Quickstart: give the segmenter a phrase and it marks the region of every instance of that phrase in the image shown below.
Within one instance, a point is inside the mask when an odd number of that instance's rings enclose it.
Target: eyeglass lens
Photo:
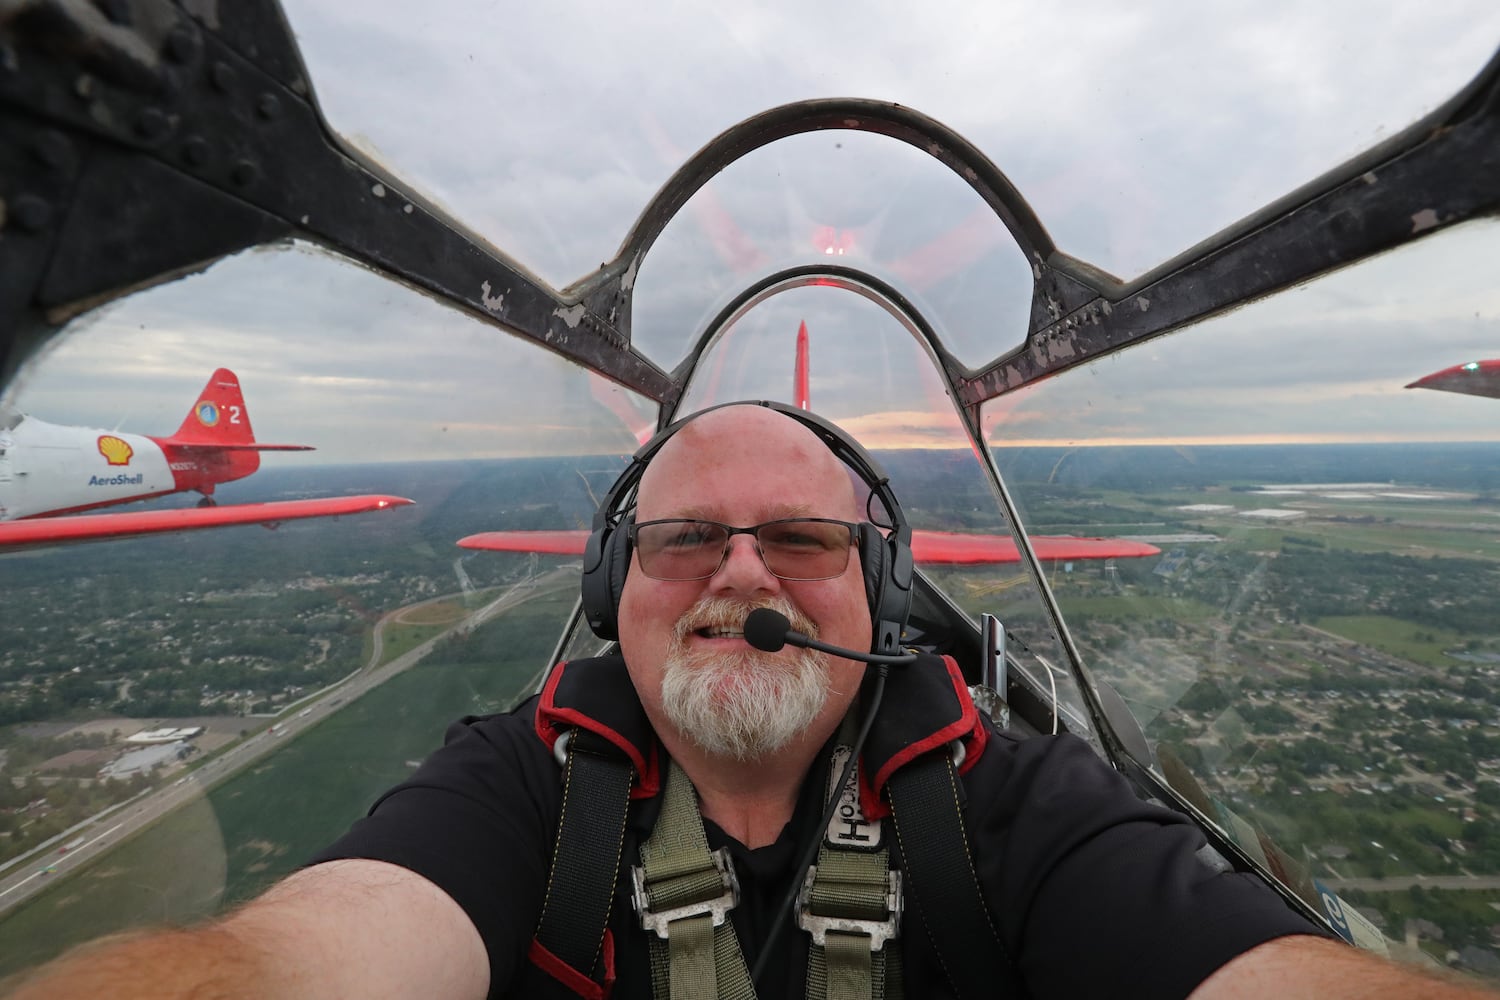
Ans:
[[[645,522],[635,526],[635,542],[642,570],[651,578],[674,581],[705,579],[716,573],[727,555],[730,536],[740,533],[753,533],[766,568],[778,578],[795,581],[825,580],[841,575],[847,567],[854,529],[843,521],[809,519],[786,519],[737,530],[712,521],[680,520]]]

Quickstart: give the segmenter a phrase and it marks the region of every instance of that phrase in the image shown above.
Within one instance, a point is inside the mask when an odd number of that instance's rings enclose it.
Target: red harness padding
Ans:
[[[606,804],[603,797],[577,796],[565,786],[564,805],[542,918],[527,956],[538,974],[527,977],[527,995],[575,996],[605,1000],[614,982],[613,940],[608,930],[609,901],[613,898],[625,823],[591,823],[593,809],[623,809],[625,801]],[[893,668],[888,674],[885,694],[866,742],[859,768],[860,805],[867,820],[891,815],[890,780],[901,768],[950,744],[960,774],[974,766],[986,747],[987,733],[955,660],[923,653],[914,664]],[[569,661],[556,666],[543,689],[534,720],[536,734],[563,763],[567,753],[629,762],[628,800],[652,799],[661,791],[661,749],[620,656]],[[955,816],[951,835],[962,841],[962,829]],[[943,856],[957,856],[965,852],[949,849]],[[563,954],[582,956],[571,962]],[[568,804],[583,801],[583,809]],[[583,910],[597,916],[577,916]]]
[[[622,657],[615,656],[568,661],[558,664],[549,675],[536,711],[534,726],[538,737],[560,758],[557,746],[559,740],[570,731],[580,729],[594,734],[616,747],[633,765],[636,777],[631,790],[631,799],[654,798],[660,790],[660,753],[657,740],[630,680]]]
[[[987,744],[987,733],[958,665],[951,656],[923,655],[912,665],[890,668],[883,702],[872,726],[859,765],[861,806],[867,819],[882,818],[890,814],[888,782],[898,769],[925,754],[952,743],[962,749],[957,773],[964,774],[977,763]]]

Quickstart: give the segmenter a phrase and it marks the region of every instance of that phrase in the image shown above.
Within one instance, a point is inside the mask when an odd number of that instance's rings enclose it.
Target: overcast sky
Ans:
[[[855,96],[894,100],[944,121],[978,145],[1013,180],[1063,250],[1127,279],[1167,259],[1429,112],[1472,77],[1500,44],[1500,8],[1490,0],[1371,8],[1368,3],[1137,3],[780,5],[423,3],[292,0],[286,5],[327,117],[350,141],[553,285],[563,287],[612,256],[637,214],[680,162],[719,131],[756,112],[802,97]],[[316,444],[324,461],[629,450],[645,410],[555,358],[368,272],[303,247],[251,251],[83,318],[10,392],[17,406],[45,419],[162,434],[176,428],[214,367],[236,369],[261,439]],[[1500,353],[1500,235],[1493,223],[1416,246],[996,403],[987,423],[998,442],[1448,439],[1500,437],[1500,402],[1401,388],[1424,373]],[[906,290],[965,360],[978,363],[1019,344],[1030,292],[1026,263],[973,193],[926,155],[881,137],[831,131],[787,140],[732,166],[670,226],[641,270],[636,303],[637,344],[668,370],[728,296],[776,266],[817,259],[825,242]],[[788,394],[797,322],[813,330],[813,404],[878,446],[961,444],[951,409],[911,338],[873,305],[833,289],[803,289],[767,302],[726,338],[693,399]]]

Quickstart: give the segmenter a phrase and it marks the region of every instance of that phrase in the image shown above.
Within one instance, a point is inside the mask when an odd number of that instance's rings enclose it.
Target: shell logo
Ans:
[[[118,437],[111,435],[103,435],[98,438],[97,445],[98,450],[110,466],[128,466],[133,455],[133,450],[129,444]]]
[[[196,415],[201,424],[207,427],[213,427],[219,422],[220,414],[217,405],[210,401],[205,400],[199,402],[195,409]]]

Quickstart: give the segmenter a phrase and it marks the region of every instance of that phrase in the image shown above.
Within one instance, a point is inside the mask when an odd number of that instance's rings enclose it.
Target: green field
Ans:
[[[1146,618],[1167,618],[1184,621],[1201,621],[1221,616],[1221,610],[1196,599],[1134,595],[1112,596],[1080,596],[1062,595],[1059,600],[1064,618],[1070,618],[1082,615],[1097,619],[1134,621]]]
[[[1103,490],[1103,503],[1126,510],[1139,510],[1142,520],[1167,518],[1176,521],[1187,519],[1205,531],[1219,535],[1227,542],[1257,551],[1274,551],[1281,547],[1284,534],[1316,538],[1331,547],[1354,551],[1492,559],[1500,559],[1500,518],[1488,507],[1440,505],[1420,501],[1342,502],[1309,496],[1298,499],[1297,506],[1308,511],[1308,518],[1283,524],[1258,524],[1235,515],[1191,514],[1173,508],[1193,503],[1212,503],[1230,506],[1239,511],[1279,506],[1278,497],[1226,491],[1194,493],[1140,494]],[[1084,534],[1129,534],[1135,531],[1105,522],[1062,526],[1060,530],[1074,530]],[[1330,517],[1375,518],[1375,522],[1323,520]]]
[[[434,638],[446,631],[452,625],[410,625],[391,622],[385,627],[380,665],[386,664],[410,651],[422,643]]]
[[[1301,532],[1316,535],[1332,544],[1360,551],[1382,551],[1405,555],[1434,555],[1464,558],[1500,559],[1500,533],[1397,525],[1372,525],[1342,524],[1337,526],[1321,525],[1307,525],[1320,529],[1316,532]]]
[[[1384,616],[1328,616],[1314,622],[1315,627],[1382,651],[1423,665],[1441,668],[1456,668],[1461,662],[1445,655],[1445,650],[1457,649],[1474,636],[1436,627],[1419,625]]]
[[[572,591],[539,595],[477,630],[463,663],[445,663],[432,656],[346,706],[266,758],[41,894],[0,921],[0,977],[56,955],[72,944],[145,923],[185,923],[248,897],[332,841],[386,789],[411,774],[411,765],[440,744],[447,725],[461,715],[501,711],[526,692],[573,604]]]

